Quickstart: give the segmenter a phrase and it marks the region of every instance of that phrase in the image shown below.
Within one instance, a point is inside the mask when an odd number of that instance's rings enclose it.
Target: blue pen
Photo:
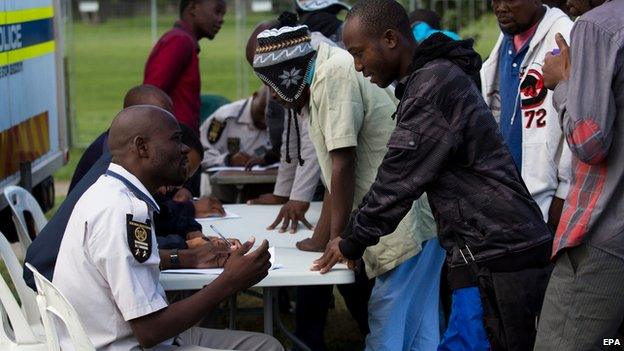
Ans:
[[[552,50],[551,54],[554,56],[558,56],[560,53],[560,49],[556,48]]]
[[[217,234],[231,247],[233,245],[216,229],[213,225],[209,225],[212,230]]]

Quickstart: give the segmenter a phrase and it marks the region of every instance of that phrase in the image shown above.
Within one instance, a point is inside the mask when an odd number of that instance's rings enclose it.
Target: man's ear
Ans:
[[[398,34],[395,30],[391,29],[387,29],[383,34],[382,38],[384,43],[387,48],[393,49],[397,47],[398,43]]]
[[[147,140],[142,136],[138,135],[140,136],[136,136],[133,140],[133,144],[139,158],[148,158],[149,156],[149,148],[147,144]]]

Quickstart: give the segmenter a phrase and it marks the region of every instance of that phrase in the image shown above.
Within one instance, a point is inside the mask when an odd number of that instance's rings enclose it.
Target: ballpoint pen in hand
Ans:
[[[224,237],[213,225],[209,225],[212,230],[217,234],[231,247],[232,247],[232,245],[229,241],[229,240]]]

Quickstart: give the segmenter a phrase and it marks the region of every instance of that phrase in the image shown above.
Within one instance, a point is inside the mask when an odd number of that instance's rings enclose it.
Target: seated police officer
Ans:
[[[202,198],[196,201],[156,201],[160,208],[160,214],[153,219],[159,235],[157,239],[161,253],[163,269],[174,268],[202,268],[222,266],[221,252],[213,250],[214,245],[188,245],[184,241],[200,235],[201,225],[195,221],[194,217],[205,217],[224,214],[222,206],[216,199]],[[77,170],[72,181],[75,181],[75,188],[71,190],[54,215],[28,248],[25,261],[31,264],[48,279],[52,280],[59,249],[66,227],[75,205],[82,195],[107,169],[111,161],[111,157],[108,147],[108,129],[88,149],[80,160],[83,165],[82,174]],[[137,105],[153,105],[171,112],[173,108],[171,100],[162,90],[149,85],[139,85],[129,90],[124,99],[124,108]],[[199,166],[201,159],[201,153],[194,156],[195,152],[189,151],[188,174],[192,174]],[[24,269],[24,278],[28,286],[36,290],[33,275],[29,269]],[[183,142],[187,145],[202,144],[198,141],[194,142],[189,138],[184,139],[184,135],[190,135],[196,139],[195,133],[183,134]],[[186,249],[187,245],[189,250],[181,250],[171,255],[171,249]],[[197,149],[203,153],[201,145]],[[90,161],[94,159],[98,159],[94,164]],[[213,241],[212,244],[223,244]],[[194,235],[187,235],[192,231]]]
[[[97,349],[125,350],[154,347],[159,350],[174,350],[180,346],[189,346],[194,349],[284,350],[278,341],[267,335],[236,331],[219,331],[192,327],[229,295],[254,285],[267,275],[269,266],[268,242],[264,241],[255,251],[249,252],[255,242],[253,238],[244,244],[233,246],[223,272],[217,279],[187,299],[168,305],[163,288],[159,282],[159,261],[153,228],[153,214],[160,209],[151,195],[161,186],[178,185],[185,181],[188,147],[181,142],[180,128],[172,114],[159,107],[141,105],[128,108],[119,113],[111,125],[108,142],[112,161],[106,172],[81,196],[73,210],[62,240],[55,271],[53,282],[75,308],[87,334]],[[62,346],[68,346],[68,335],[61,333],[60,338]]]

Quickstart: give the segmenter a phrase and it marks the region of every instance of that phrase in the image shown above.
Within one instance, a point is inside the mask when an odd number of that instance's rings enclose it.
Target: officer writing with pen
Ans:
[[[160,210],[151,195],[161,186],[177,185],[185,180],[188,147],[181,142],[180,128],[172,114],[155,106],[140,105],[128,108],[120,112],[111,125],[108,143],[113,160],[107,171],[82,196],[75,206],[63,237],[56,266],[53,282],[75,308],[86,332],[97,350],[139,350],[143,348],[153,348],[157,350],[175,350],[181,347],[185,350],[225,349],[230,350],[284,350],[278,341],[267,335],[238,331],[213,330],[192,327],[229,295],[256,284],[268,274],[269,263],[268,242],[264,241],[251,253],[254,239],[232,247],[222,274],[210,284],[188,298],[169,305],[159,280],[159,259],[153,227],[153,214]],[[69,342],[68,334],[60,334],[61,347],[66,349]],[[93,311],[102,311],[107,314],[105,318]]]

